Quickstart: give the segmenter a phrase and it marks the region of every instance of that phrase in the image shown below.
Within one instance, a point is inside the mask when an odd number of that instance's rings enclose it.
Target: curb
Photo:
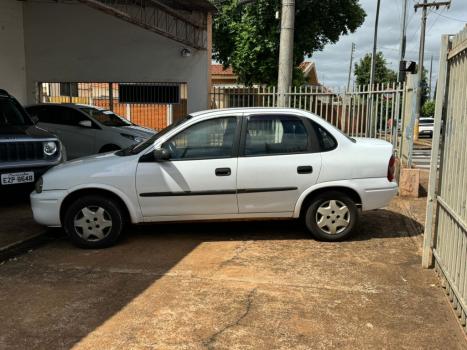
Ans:
[[[33,248],[49,242],[53,240],[50,230],[46,230],[42,232],[21,240],[0,248],[0,262],[2,262],[12,258],[26,253]]]

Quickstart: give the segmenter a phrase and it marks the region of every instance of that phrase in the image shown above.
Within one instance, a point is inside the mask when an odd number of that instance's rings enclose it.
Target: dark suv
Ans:
[[[62,145],[56,136],[41,128],[37,127],[25,110],[18,102],[15,98],[10,95],[4,90],[0,90],[0,190],[6,190],[10,188],[15,188],[19,185],[31,185],[46,171],[51,167],[63,161]]]

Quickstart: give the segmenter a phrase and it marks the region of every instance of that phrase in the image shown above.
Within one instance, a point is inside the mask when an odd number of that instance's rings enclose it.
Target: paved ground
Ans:
[[[431,149],[414,149],[413,152],[413,167],[422,169],[429,170],[431,162]],[[439,167],[440,158],[440,154],[438,157],[438,165]]]
[[[322,243],[310,239],[298,223],[277,222],[154,225],[130,229],[124,240],[116,247],[100,251],[75,249],[63,238],[0,266],[0,349],[197,349],[375,349],[467,349],[466,341],[432,270],[421,270],[420,265],[419,237],[408,237],[407,232],[421,231],[420,224],[397,212],[401,201],[396,199],[389,210],[379,210],[364,215],[358,234],[350,241],[336,244]]]
[[[14,244],[20,242],[30,239],[44,232],[44,228],[34,222],[29,204],[29,196],[26,190],[22,195],[18,195],[18,193],[0,192],[0,251],[5,248]]]

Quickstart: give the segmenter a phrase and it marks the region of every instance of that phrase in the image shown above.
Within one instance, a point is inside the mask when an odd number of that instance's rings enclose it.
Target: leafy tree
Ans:
[[[435,112],[435,101],[431,100],[429,100],[424,103],[421,110],[421,116],[424,117],[433,117]]]
[[[374,83],[384,83],[393,82],[397,81],[397,75],[394,71],[389,68],[386,60],[384,57],[382,52],[378,52],[376,56],[375,72]],[[365,85],[369,84],[370,80],[371,62],[371,54],[366,54],[359,62],[355,64],[355,68],[354,73],[356,80],[357,85]]]
[[[425,69],[424,69],[422,77],[422,87],[421,102],[421,106],[424,106],[426,102],[428,102],[430,99],[430,95],[428,79],[428,71]]]
[[[214,58],[226,67],[230,65],[238,76],[240,82],[250,85],[256,83],[275,85],[277,81],[280,29],[280,20],[276,20],[275,13],[280,10],[281,0],[257,0],[253,3],[245,5],[239,4],[239,0],[214,0],[219,10],[214,20],[213,27]],[[337,42],[340,36],[353,32],[363,23],[366,14],[357,0],[296,0],[296,11],[294,47],[294,64],[296,68],[302,61],[304,56],[312,57],[313,52],[322,50],[326,44]],[[303,75],[297,67],[294,72],[294,84],[299,84],[303,82]]]

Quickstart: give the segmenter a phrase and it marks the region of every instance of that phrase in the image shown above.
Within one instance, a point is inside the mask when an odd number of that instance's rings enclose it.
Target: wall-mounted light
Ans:
[[[191,50],[187,48],[183,48],[181,51],[181,56],[184,57],[190,57],[192,53],[191,54]]]

